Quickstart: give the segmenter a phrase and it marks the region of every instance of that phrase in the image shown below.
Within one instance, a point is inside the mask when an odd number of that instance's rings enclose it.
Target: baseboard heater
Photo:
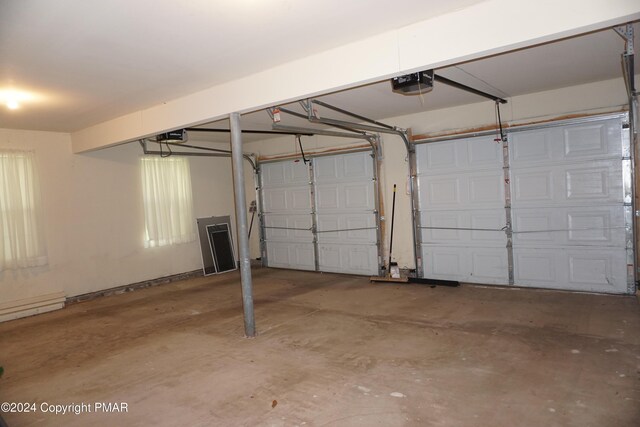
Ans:
[[[7,321],[43,313],[60,309],[64,307],[66,296],[64,291],[52,293],[28,298],[0,303],[0,322]]]

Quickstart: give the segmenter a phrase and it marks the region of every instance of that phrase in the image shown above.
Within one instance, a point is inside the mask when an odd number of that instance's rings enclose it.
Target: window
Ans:
[[[44,265],[48,263],[45,244],[39,187],[35,165],[35,153],[28,151],[14,151],[0,150],[0,271]]]
[[[183,157],[171,157],[167,158],[151,157],[142,157],[141,164],[145,219],[145,235],[144,239],[145,247],[155,247],[188,242],[195,240],[196,236],[194,224],[192,193],[190,171],[188,159]]]

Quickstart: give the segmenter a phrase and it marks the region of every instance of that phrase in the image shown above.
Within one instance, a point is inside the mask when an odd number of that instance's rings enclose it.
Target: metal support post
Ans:
[[[253,301],[251,268],[248,235],[244,172],[243,167],[242,138],[239,113],[230,113],[230,120],[233,179],[235,198],[237,233],[240,263],[241,282],[244,316],[245,335],[248,337],[256,337]]]

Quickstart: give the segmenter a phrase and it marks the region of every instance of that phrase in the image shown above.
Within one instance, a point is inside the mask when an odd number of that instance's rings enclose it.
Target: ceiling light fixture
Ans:
[[[13,110],[19,109],[22,103],[31,101],[35,99],[35,96],[30,93],[13,89],[5,89],[0,91],[0,103],[5,105],[8,109]]]

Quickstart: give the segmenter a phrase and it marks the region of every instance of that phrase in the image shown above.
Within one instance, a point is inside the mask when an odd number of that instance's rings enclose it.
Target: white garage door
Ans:
[[[378,252],[374,170],[374,161],[370,152],[357,153],[313,158],[316,204],[319,271],[338,272],[368,275],[378,275]]]
[[[260,164],[262,200],[261,206],[262,212],[264,246],[267,256],[263,253],[263,257],[267,260],[269,266],[307,270],[315,270],[314,237],[312,231],[312,208],[309,169],[304,163],[289,160],[277,162]]]
[[[418,145],[416,149],[419,208],[421,223],[423,273],[425,277],[468,282],[495,284],[508,284],[508,264],[506,246],[506,235],[503,230],[506,225],[504,194],[502,144],[494,142],[494,136],[446,141]]]
[[[263,256],[267,266],[285,268],[368,275],[378,275],[379,269],[377,206],[375,171],[375,162],[370,151],[315,157],[307,166],[301,161],[288,160],[261,164],[262,207],[264,235]]]
[[[623,128],[620,118],[513,133],[510,137],[512,196],[514,278],[517,285],[617,293],[627,293],[627,260],[623,179],[623,156],[628,157],[628,144],[624,155]]]
[[[424,276],[470,282],[616,293],[629,293],[633,287],[632,269],[631,226],[630,169],[628,131],[623,128],[623,116],[574,122],[564,122],[541,128],[509,132],[507,148],[493,136],[428,143],[417,146],[418,197],[421,226],[421,244]],[[508,243],[512,235],[512,248]]]

